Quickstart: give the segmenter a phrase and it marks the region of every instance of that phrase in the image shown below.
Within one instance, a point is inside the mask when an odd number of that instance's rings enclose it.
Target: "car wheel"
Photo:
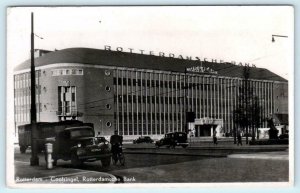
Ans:
[[[71,164],[75,167],[80,167],[83,163],[79,158],[78,160],[78,156],[74,154],[72,154],[71,159]]]
[[[110,156],[109,158],[107,158],[101,159],[101,162],[103,167],[107,167],[110,166],[111,160]]]
[[[57,166],[57,159],[53,159],[53,166]]]
[[[183,148],[186,148],[188,146],[186,145],[182,145]]]

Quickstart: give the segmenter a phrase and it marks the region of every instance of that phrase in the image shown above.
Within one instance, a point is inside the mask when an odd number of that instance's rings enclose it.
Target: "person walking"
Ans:
[[[242,147],[242,139],[241,134],[242,133],[238,132],[237,139],[237,143],[238,147],[240,144]]]
[[[216,130],[214,130],[213,135],[213,141],[214,145],[217,145],[218,144],[217,139],[216,133],[217,134]]]

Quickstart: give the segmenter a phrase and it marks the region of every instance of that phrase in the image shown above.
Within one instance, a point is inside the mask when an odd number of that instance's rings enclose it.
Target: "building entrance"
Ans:
[[[215,129],[216,129],[217,125],[195,125],[195,137],[199,137],[212,136]]]
[[[217,119],[205,117],[206,118],[201,118],[195,119],[195,121],[194,122],[190,122],[189,125],[190,135],[196,137],[212,137],[214,133],[214,131],[217,137],[221,137],[224,133],[222,132],[224,132],[222,128],[223,128],[223,120],[221,119]]]

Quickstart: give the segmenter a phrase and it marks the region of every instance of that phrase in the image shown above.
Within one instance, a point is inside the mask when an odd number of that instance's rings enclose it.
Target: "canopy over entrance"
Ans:
[[[195,137],[212,137],[215,131],[217,137],[221,137],[223,133],[222,132],[223,124],[223,120],[221,119],[217,119],[206,117],[204,118],[199,118],[195,119],[195,122],[193,122],[189,123],[189,130],[191,131],[191,135]]]

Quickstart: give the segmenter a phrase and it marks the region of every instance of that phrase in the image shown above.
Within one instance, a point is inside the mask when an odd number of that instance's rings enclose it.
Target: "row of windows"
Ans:
[[[210,83],[185,83],[184,80],[180,82],[181,81],[175,81],[177,82],[171,81],[167,81],[149,80],[131,79],[123,78],[123,82],[122,83],[122,78],[118,78],[118,84],[117,83],[117,78],[114,78],[113,80],[113,84],[115,85],[127,85],[127,81],[128,82],[128,86],[132,86],[130,85],[137,86],[141,86],[145,87],[147,82],[147,87],[155,87],[174,88],[183,88],[181,89],[190,88],[195,88],[203,90],[207,90],[210,89],[209,86],[214,86],[218,84]],[[185,84],[187,85],[185,88]]]
[[[52,76],[56,76],[69,75],[83,75],[83,69],[55,69],[51,71]]]
[[[160,103],[173,104],[183,104],[185,100],[184,101],[184,97],[171,97],[147,96],[149,97],[144,96],[128,95],[128,97],[125,95],[119,95],[119,102],[120,104],[123,100],[124,103],[146,103],[151,104],[149,103],[154,103],[158,104],[160,100]],[[233,98],[229,99],[227,97],[225,98],[219,98],[211,96],[212,97],[207,98],[205,94],[201,99],[202,104],[207,104],[207,100],[208,100],[208,104],[210,104],[210,100],[213,99],[220,99],[223,101],[230,101],[234,100]],[[186,98],[189,102],[190,104],[191,100],[195,105],[197,100],[198,102],[200,98],[198,96],[198,100],[195,98],[193,98],[193,99],[188,97]]]
[[[181,113],[131,113],[123,112],[125,113],[119,112],[119,114],[118,116],[120,121],[124,120],[126,121],[127,119],[132,120],[132,119],[135,120],[139,119],[141,122],[142,118],[144,120],[146,120],[146,117],[149,121],[150,120],[152,116],[152,119],[162,120],[165,118],[171,118],[168,120],[179,120],[184,119],[184,115]],[[210,116],[210,118],[218,118],[218,116],[232,116],[234,115],[231,113],[219,113],[217,117],[217,115],[213,113]],[[117,116],[117,113],[114,113],[114,117],[116,120]]]
[[[31,82],[30,79],[26,79],[26,80],[19,81],[15,81],[14,84],[14,88],[16,89],[25,88],[29,88],[30,90],[31,86]],[[37,77],[35,82],[37,87],[38,84],[39,86],[38,80],[39,80]]]
[[[21,96],[19,95],[24,96],[30,96],[31,94],[31,87],[26,87],[28,88],[23,88],[15,89],[15,96]],[[36,85],[36,94],[40,95],[41,93],[41,85]]]
[[[14,76],[14,80],[16,81],[23,80],[27,80],[31,79],[31,75],[30,72],[25,73],[19,74],[18,74]],[[37,78],[41,77],[41,71],[39,70],[37,70],[35,76]]]
[[[29,104],[25,105],[17,105],[15,106],[15,110],[16,114],[30,113],[31,105]],[[41,103],[37,103],[36,105],[36,109],[38,112],[42,112],[42,105]]]
[[[18,96],[20,97],[16,97],[14,98],[15,104],[16,105],[18,106],[23,105],[30,105],[31,103],[31,97],[29,96]],[[36,102],[37,104],[40,100],[40,98],[37,94],[36,96]]]
[[[154,87],[173,88],[179,88],[183,89],[194,88],[200,90],[211,90],[219,86],[227,86],[234,85],[231,87],[236,87],[237,81],[235,80],[230,80],[216,79],[216,81],[214,81],[214,79],[207,80],[200,78],[200,79],[202,83],[197,82],[200,80],[196,79],[191,79],[191,77],[181,79],[172,81],[152,80],[124,78],[118,78],[114,77],[113,80],[113,84],[116,85],[140,86]],[[267,87],[267,84],[271,89],[273,84],[269,83],[257,82],[250,81],[249,83],[248,81],[248,87],[253,89],[254,91],[259,84],[263,89]],[[245,84],[245,81],[241,80],[238,84]],[[223,80],[222,83],[218,80]],[[239,89],[241,93],[241,88],[239,88]]]
[[[140,135],[144,134],[145,136],[145,134],[149,135],[154,134],[152,135],[159,134],[165,134],[165,133],[178,131],[180,130],[173,130],[169,129],[171,130],[166,129],[164,130],[162,129],[160,133],[159,129],[157,131],[153,130],[151,134],[151,131],[147,131],[145,130],[142,132],[141,130],[137,131],[136,128],[134,131],[131,126],[129,129],[125,129],[124,132],[124,134],[122,130],[119,131],[120,135]],[[143,127],[146,128],[146,126]],[[158,128],[160,127],[156,127]]]
[[[142,123],[136,124],[137,123],[132,124],[128,123],[130,124],[119,123],[117,126],[119,127],[119,133],[122,135],[140,135],[159,134],[163,134],[171,132],[180,131],[184,130],[184,129],[183,125],[179,124],[171,125],[166,123],[164,124],[144,124],[146,123],[140,124]]]

